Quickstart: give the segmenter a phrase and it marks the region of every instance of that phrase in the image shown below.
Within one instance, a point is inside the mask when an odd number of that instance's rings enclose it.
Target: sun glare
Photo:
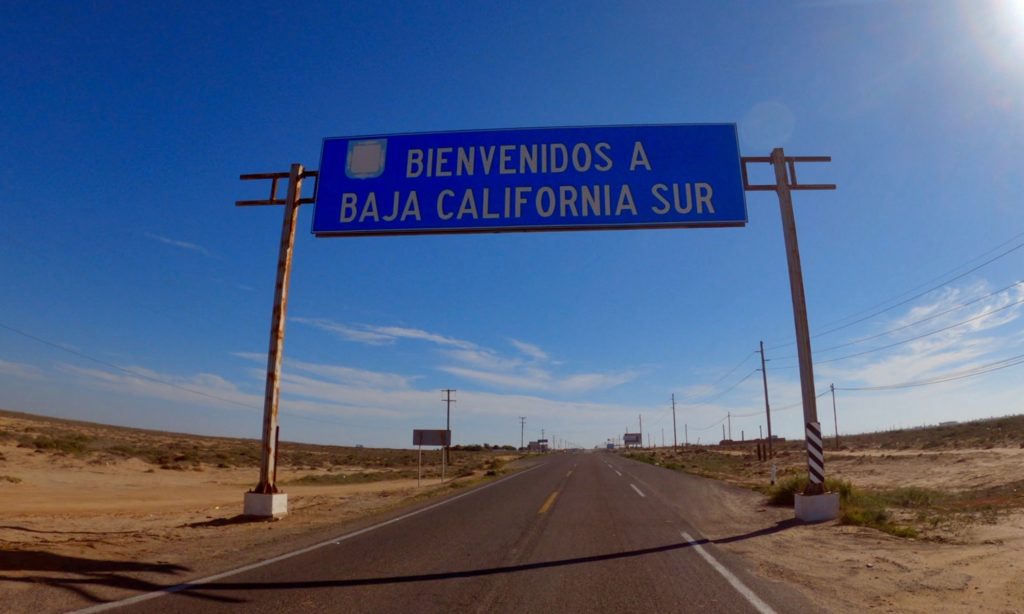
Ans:
[[[1004,9],[1016,27],[1024,30],[1024,0],[1004,0]]]
[[[996,14],[997,27],[1004,33],[1006,43],[1017,52],[1024,50],[1024,0],[1002,0],[999,4]]]
[[[993,68],[1004,72],[1006,76],[1022,74],[1021,68],[1024,64],[1024,0],[994,0],[990,2],[969,2],[961,5],[960,17],[967,22],[972,38],[985,55]]]

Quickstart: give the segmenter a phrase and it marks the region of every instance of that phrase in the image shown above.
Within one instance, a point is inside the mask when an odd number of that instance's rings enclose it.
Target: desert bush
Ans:
[[[417,472],[411,470],[395,471],[364,472],[349,474],[309,474],[288,482],[294,484],[316,484],[320,485],[335,484],[356,484],[401,479],[416,478]]]
[[[87,436],[79,434],[67,434],[63,433],[52,436],[42,435],[34,438],[30,444],[38,450],[61,452],[71,454],[84,454],[88,449],[88,443],[93,439]]]
[[[771,488],[768,494],[768,504],[779,506],[790,506],[794,504],[795,494],[803,492],[809,482],[806,474],[784,476]],[[839,493],[841,503],[851,495],[852,487],[848,481],[827,478],[825,484],[826,491]]]
[[[908,508],[918,508],[934,506],[945,501],[948,497],[943,493],[929,489],[911,486],[881,491],[878,495],[884,502],[895,507]]]
[[[659,464],[656,457],[653,454],[644,452],[634,452],[625,454],[626,458],[653,465],[657,465]]]
[[[886,505],[891,504],[901,507],[909,506],[892,502],[910,502],[916,505],[924,505],[926,501],[933,501],[929,490],[913,488],[906,488],[878,493],[867,492],[854,488],[849,481],[827,478],[825,483],[826,491],[839,493],[840,499],[840,524],[871,527],[899,537],[913,538],[917,536],[917,531],[912,527],[897,525],[892,522],[892,517]],[[782,479],[769,491],[768,498],[770,504],[784,506],[794,504],[795,494],[803,492],[808,482],[806,475],[792,475]]]

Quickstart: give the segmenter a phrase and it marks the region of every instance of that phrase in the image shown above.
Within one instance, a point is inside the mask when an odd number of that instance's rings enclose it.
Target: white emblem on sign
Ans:
[[[371,139],[373,140],[349,141],[346,169],[346,175],[350,178],[359,179],[374,178],[383,174],[385,163],[386,139]]]

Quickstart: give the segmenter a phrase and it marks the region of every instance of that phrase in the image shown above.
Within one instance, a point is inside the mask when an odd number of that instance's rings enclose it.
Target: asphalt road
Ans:
[[[707,515],[708,501],[721,485],[602,453],[549,456],[529,469],[444,501],[272,563],[212,578],[159,596],[116,607],[117,612],[404,612],[606,612],[632,610],[664,612],[804,612],[816,610],[790,587],[751,576],[744,562],[704,539],[695,525],[715,521]]]

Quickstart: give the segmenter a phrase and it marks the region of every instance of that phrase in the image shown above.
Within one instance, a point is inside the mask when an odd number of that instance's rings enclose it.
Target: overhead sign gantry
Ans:
[[[407,134],[324,139],[312,231],[319,236],[342,236],[687,227],[744,226],[747,220],[736,126],[731,124],[580,127]]]
[[[387,135],[324,139],[320,169],[314,172],[294,163],[289,172],[241,175],[242,180],[271,180],[270,199],[237,201],[238,206],[284,205],[265,394],[260,481],[245,497],[245,515],[275,516],[287,513],[287,497],[276,488],[278,413],[285,319],[298,207],[315,201],[313,233],[318,236],[354,236],[746,226],[745,191],[775,191],[779,198],[788,264],[799,360],[807,446],[809,483],[804,511],[798,498],[797,517],[820,520],[838,514],[838,497],[824,498],[824,463],[815,399],[810,340],[791,192],[795,190],[833,190],[833,185],[798,183],[795,163],[831,161],[829,157],[787,157],[779,147],[768,157],[740,157],[736,124],[663,125],[550,128]],[[770,163],[776,176],[773,184],[751,184],[747,164]],[[318,179],[314,198],[301,197],[304,178]],[[287,195],[279,199],[278,186],[287,179]]]

